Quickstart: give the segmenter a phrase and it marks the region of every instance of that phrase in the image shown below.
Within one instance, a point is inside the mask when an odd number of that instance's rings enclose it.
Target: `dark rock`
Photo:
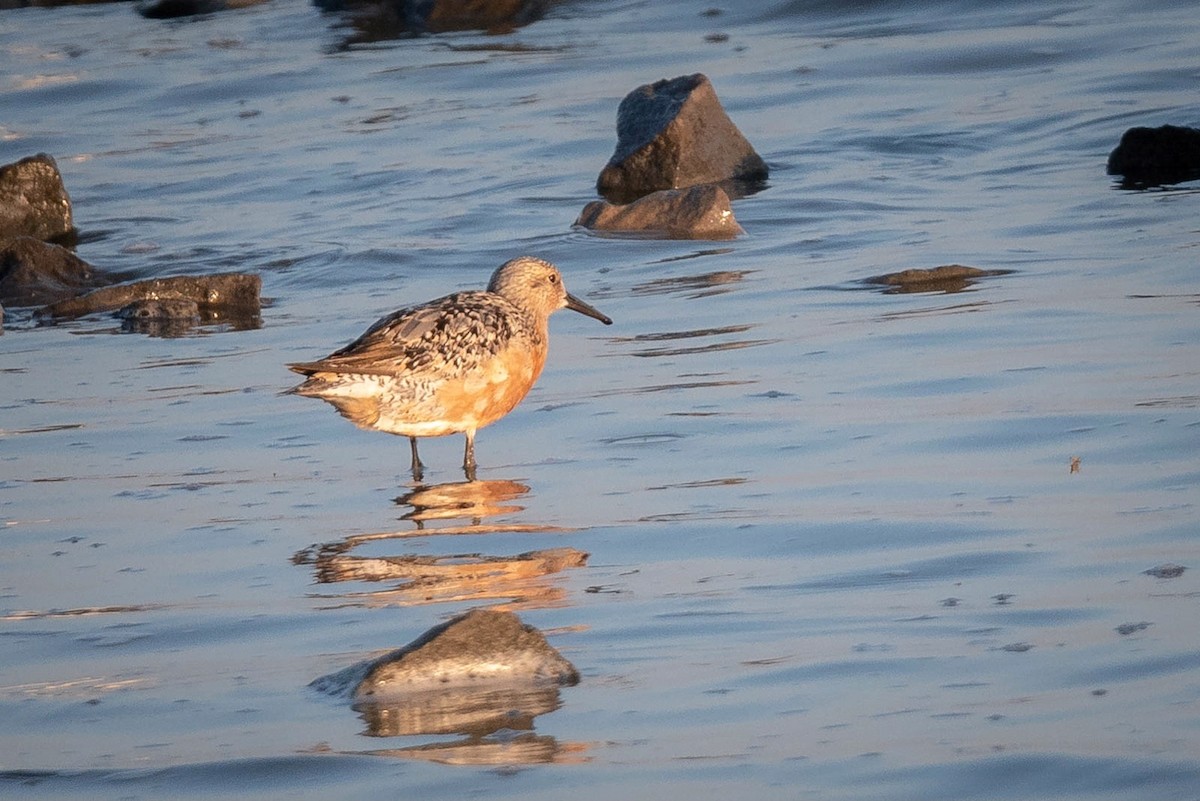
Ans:
[[[57,302],[38,310],[37,316],[44,319],[72,318],[99,312],[110,312],[140,301],[190,301],[195,303],[199,312],[215,312],[232,315],[257,315],[261,308],[260,292],[261,277],[249,274],[227,273],[205,276],[181,276],[145,280],[105,287],[77,297]]]
[[[662,238],[724,240],[731,239],[744,232],[734,217],[729,198],[725,191],[715,184],[706,184],[683,189],[656,191],[626,205],[615,205],[603,200],[594,201],[586,205],[574,224],[593,230],[608,232],[635,233]]]
[[[349,680],[358,679],[352,693],[356,700],[377,700],[442,689],[502,685],[568,685],[578,683],[579,676],[574,666],[549,645],[539,630],[524,624],[514,613],[488,610],[473,610],[431,629],[408,645],[372,661],[317,680],[312,685],[320,689],[337,691]]]
[[[862,280],[865,284],[874,284],[894,287],[896,292],[957,292],[969,286],[978,278],[1011,274],[1011,270],[987,270],[955,264],[925,269],[912,269],[870,277]]]
[[[357,32],[343,42],[344,46],[415,36],[422,34],[469,30],[480,30],[497,33],[509,31],[540,19],[554,0],[312,0],[323,11],[332,12],[351,11],[350,22]]]
[[[73,244],[76,236],[72,216],[71,203],[55,160],[44,153],[28,157],[11,164],[0,166],[0,237],[28,236],[45,241]]]
[[[702,74],[693,74],[642,86],[627,95],[620,104],[617,117],[618,143],[613,155],[598,177],[597,189],[601,195],[615,203],[627,203],[653,191],[679,188],[708,183],[724,183],[729,194],[734,197],[743,196],[760,187],[769,174],[767,166],[724,111],[708,78]]]
[[[170,19],[214,13],[227,10],[249,7],[266,2],[266,0],[148,0],[137,5],[138,13],[147,18],[156,19]]]
[[[410,31],[436,33],[466,30],[480,30],[497,31],[515,28],[537,20],[543,15],[549,4],[548,0],[404,0],[406,21]]]
[[[66,248],[28,236],[19,236],[8,239],[0,239],[0,300],[13,306],[31,306],[47,304],[73,297],[85,291],[110,283],[113,279],[105,276]]]
[[[1110,153],[1107,164],[1107,174],[1123,176],[1122,186],[1136,188],[1176,183],[1200,178],[1200,129],[1168,125],[1164,125],[1157,128],[1135,127],[1126,131],[1117,147]]]

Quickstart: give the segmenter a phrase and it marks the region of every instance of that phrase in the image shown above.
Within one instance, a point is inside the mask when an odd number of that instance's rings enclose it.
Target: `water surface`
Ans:
[[[1200,29],[1189,3],[969,4],[754,2],[707,14],[705,4],[578,1],[507,35],[460,33],[347,47],[337,17],[291,1],[179,22],[144,21],[125,4],[0,11],[0,163],[44,150],[57,158],[73,199],[82,257],[98,267],[146,276],[240,270],[261,273],[270,302],[256,331],[206,328],[180,339],[126,334],[108,317],[37,328],[23,309],[8,309],[0,350],[0,787],[11,797],[562,798],[1195,798],[1200,781],[1200,546],[1197,541],[1200,434],[1196,184],[1123,192],[1103,170],[1106,156],[1128,126],[1199,125]],[[555,316],[550,364],[522,407],[478,436],[479,487],[462,488],[460,437],[423,443],[427,487],[412,487],[404,440],[354,428],[322,403],[289,395],[285,363],[324,355],[392,308],[483,283],[496,264],[525,251],[558,262],[572,291],[615,318],[611,330],[576,315]],[[616,104],[639,83],[696,72],[708,74],[729,113],[773,170],[769,186],[733,207],[748,235],[726,243],[601,239],[570,229],[613,148]],[[498,603],[544,631],[584,676],[533,722],[478,738],[455,734],[382,735],[343,701],[308,689],[311,680],[408,641],[459,610]],[[415,593],[398,582],[330,581],[311,557],[324,545],[356,557],[512,556],[565,546],[589,553],[587,564],[523,580],[474,582]],[[951,263],[1012,272],[948,293],[890,293],[858,282],[879,273]],[[1144,573],[1167,562],[1190,568],[1174,579]]]

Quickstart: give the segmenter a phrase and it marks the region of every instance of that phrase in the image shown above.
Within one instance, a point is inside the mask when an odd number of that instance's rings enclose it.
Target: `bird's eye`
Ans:
[[[560,278],[555,274],[551,273],[548,277],[549,282],[552,284],[557,284]]]

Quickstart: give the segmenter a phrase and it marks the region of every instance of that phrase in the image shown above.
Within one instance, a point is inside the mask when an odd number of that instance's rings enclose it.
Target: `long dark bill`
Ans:
[[[566,297],[566,308],[576,311],[580,313],[598,320],[607,325],[611,325],[613,321],[608,317],[592,306],[572,295],[568,293]]]

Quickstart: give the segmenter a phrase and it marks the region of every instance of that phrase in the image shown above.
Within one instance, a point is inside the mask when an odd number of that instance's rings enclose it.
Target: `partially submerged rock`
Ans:
[[[137,11],[144,17],[152,19],[170,19],[214,13],[222,11],[249,7],[267,2],[265,0],[146,0],[137,4]]]
[[[112,278],[104,275],[66,248],[29,236],[17,236],[9,239],[0,239],[0,300],[13,306],[33,306],[53,303],[112,282]]]
[[[863,279],[863,283],[891,286],[900,292],[931,292],[935,291],[950,292],[958,291],[968,286],[977,278],[1010,274],[1010,270],[985,270],[956,264],[929,268],[910,269]]]
[[[706,184],[683,189],[656,191],[626,205],[616,205],[599,199],[586,205],[574,224],[596,231],[624,233],[635,233],[662,238],[723,240],[732,239],[744,232],[735,219],[728,194],[716,184]]]
[[[140,333],[158,337],[175,337],[185,335],[201,322],[201,314],[199,304],[193,299],[156,299],[142,298],[128,304],[117,311],[114,315],[122,321],[122,330],[131,333]]]
[[[617,124],[618,143],[613,155],[598,177],[597,188],[601,195],[615,203],[627,203],[651,192],[709,183],[725,183],[734,197],[747,194],[768,178],[768,167],[726,114],[709,79],[698,73],[641,86],[626,96],[618,107]]]
[[[514,613],[489,610],[473,610],[431,629],[408,645],[373,660],[316,680],[311,685],[324,691],[341,692],[349,682],[354,684],[352,694],[355,699],[381,701],[423,692],[497,685],[570,685],[578,682],[579,676],[574,666],[549,645],[539,630],[524,624]]]
[[[1168,125],[1164,125],[1157,128],[1135,127],[1126,131],[1115,149],[1110,153],[1107,164],[1107,174],[1123,176],[1123,186],[1135,188],[1177,183],[1200,178],[1200,129]]]
[[[217,313],[234,316],[257,315],[261,308],[261,277],[252,274],[227,273],[204,276],[181,276],[144,280],[104,287],[83,295],[54,303],[39,310],[37,315],[44,319],[72,318],[99,312],[111,312],[139,301],[189,301],[195,304],[198,312]]]
[[[507,32],[540,19],[554,0],[312,0],[316,6],[327,12],[350,12],[350,23],[358,32],[344,41],[342,46],[347,46],[432,33],[472,30],[492,32]],[[159,2],[199,2],[203,0],[159,0]]]
[[[28,236],[45,241],[73,243],[76,233],[73,223],[70,199],[55,161],[51,156],[41,153],[0,167],[0,237]]]
[[[418,33],[425,32],[435,33],[465,30],[498,30],[515,28],[539,19],[550,4],[550,0],[404,0],[406,19],[410,31]]]

